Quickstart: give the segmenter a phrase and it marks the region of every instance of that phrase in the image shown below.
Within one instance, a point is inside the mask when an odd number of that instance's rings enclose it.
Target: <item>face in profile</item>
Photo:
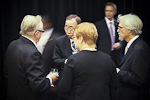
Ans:
[[[120,21],[118,26],[118,30],[117,31],[119,36],[119,40],[122,41],[127,39],[129,35],[129,31],[128,33],[129,30],[128,29],[123,26],[125,26],[123,21]]]
[[[72,20],[66,20],[64,28],[65,32],[69,39],[72,39],[73,35],[74,37],[74,32],[77,25],[77,23],[75,19],[70,19]]]
[[[112,7],[114,6],[109,6],[109,5],[105,7],[105,16],[110,20],[112,20],[115,14],[116,14],[116,10]]]

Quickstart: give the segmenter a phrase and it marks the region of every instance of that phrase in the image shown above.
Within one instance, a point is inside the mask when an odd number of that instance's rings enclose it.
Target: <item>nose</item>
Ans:
[[[117,29],[118,34],[119,33],[119,29]]]

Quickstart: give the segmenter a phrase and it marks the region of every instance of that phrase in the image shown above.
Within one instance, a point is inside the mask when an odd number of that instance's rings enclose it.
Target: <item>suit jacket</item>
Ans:
[[[118,73],[121,85],[120,90],[120,100],[149,100],[145,98],[149,97],[148,96],[149,85],[150,69],[150,49],[147,44],[143,41],[141,37],[140,37],[134,41],[129,48],[120,65],[120,72]]]
[[[95,23],[99,36],[97,42],[97,48],[98,50],[106,53],[111,56],[113,60],[117,66],[118,67],[120,63],[124,53],[124,50],[126,42],[125,41],[121,41],[120,44],[121,44],[121,48],[118,50],[114,50],[112,53],[111,48],[112,47],[110,33],[109,34],[109,29],[105,20],[106,19],[103,19]],[[118,24],[116,20],[114,20],[115,28],[115,43],[118,42],[119,42],[117,30],[118,26]]]
[[[54,65],[56,68],[63,69],[64,67],[64,63],[67,58],[71,55],[72,55],[72,51],[71,47],[70,40],[67,36],[68,35],[63,35],[61,36],[56,39],[56,43],[54,49],[53,57]]]
[[[43,61],[40,51],[39,53],[37,49],[35,46],[30,40],[26,38],[21,36],[20,38],[10,43],[6,53],[5,68],[5,74],[8,79],[8,99],[11,100],[38,100],[41,94],[47,93],[50,87],[50,84],[49,79],[46,79],[43,73],[44,73]]]
[[[106,53],[110,55],[111,55],[111,46],[112,48],[111,43],[111,39],[108,27],[107,26],[105,19],[102,19],[102,20],[95,23],[99,36],[97,42],[97,48],[98,50]],[[115,42],[116,42],[120,41],[118,39],[117,27],[118,29],[117,22],[118,21],[114,20],[115,28]]]
[[[67,98],[67,100],[117,100],[118,86],[119,81],[117,75],[114,63],[113,62],[110,58],[110,56],[106,55],[106,54],[99,51],[89,51],[83,50],[85,51],[80,51],[79,53],[72,55],[69,57],[67,62],[64,68],[61,80],[58,86],[58,94],[63,98]]]
[[[42,57],[43,55],[43,59],[45,66],[44,65],[45,69],[45,75],[47,75],[50,71],[51,68],[54,67],[53,64],[53,60],[52,60],[54,48],[56,40],[56,39],[59,35],[59,33],[58,33],[54,30],[51,35],[45,46],[44,51],[43,49],[43,53]]]

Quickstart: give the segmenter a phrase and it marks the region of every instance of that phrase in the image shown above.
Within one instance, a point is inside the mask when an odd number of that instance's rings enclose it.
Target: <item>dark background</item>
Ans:
[[[52,15],[54,22],[56,30],[62,34],[62,35],[65,34],[63,29],[66,16],[72,13],[74,13],[80,16],[83,22],[84,21],[93,22],[93,23],[100,20],[105,17],[104,16],[104,7],[107,1],[108,2],[114,2],[117,6],[117,15],[122,14],[133,13],[139,16],[142,20],[144,25],[143,30],[142,38],[150,45],[150,33],[148,32],[149,26],[149,20],[150,16],[149,11],[150,5],[148,0],[1,0],[0,3],[0,92],[1,92],[0,96],[0,100],[4,100],[5,97],[6,99],[6,93],[5,84],[4,80],[3,75],[4,56],[8,45],[11,41],[20,37],[19,33],[20,29],[20,25],[22,20],[24,16],[28,14],[33,15],[38,15],[47,13],[48,14]]]

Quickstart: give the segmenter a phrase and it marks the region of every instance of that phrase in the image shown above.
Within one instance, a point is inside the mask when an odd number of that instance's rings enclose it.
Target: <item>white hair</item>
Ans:
[[[32,35],[38,30],[43,30],[43,24],[41,20],[41,16],[37,15],[37,16],[30,15],[26,15],[23,19],[23,20],[20,27],[21,28],[20,33],[22,35]]]
[[[134,35],[138,35],[142,34],[142,32],[143,24],[141,20],[137,15],[131,14],[125,14],[127,15],[119,16],[119,22],[120,20],[124,22],[125,26],[125,28],[129,29],[130,30],[131,30]]]

